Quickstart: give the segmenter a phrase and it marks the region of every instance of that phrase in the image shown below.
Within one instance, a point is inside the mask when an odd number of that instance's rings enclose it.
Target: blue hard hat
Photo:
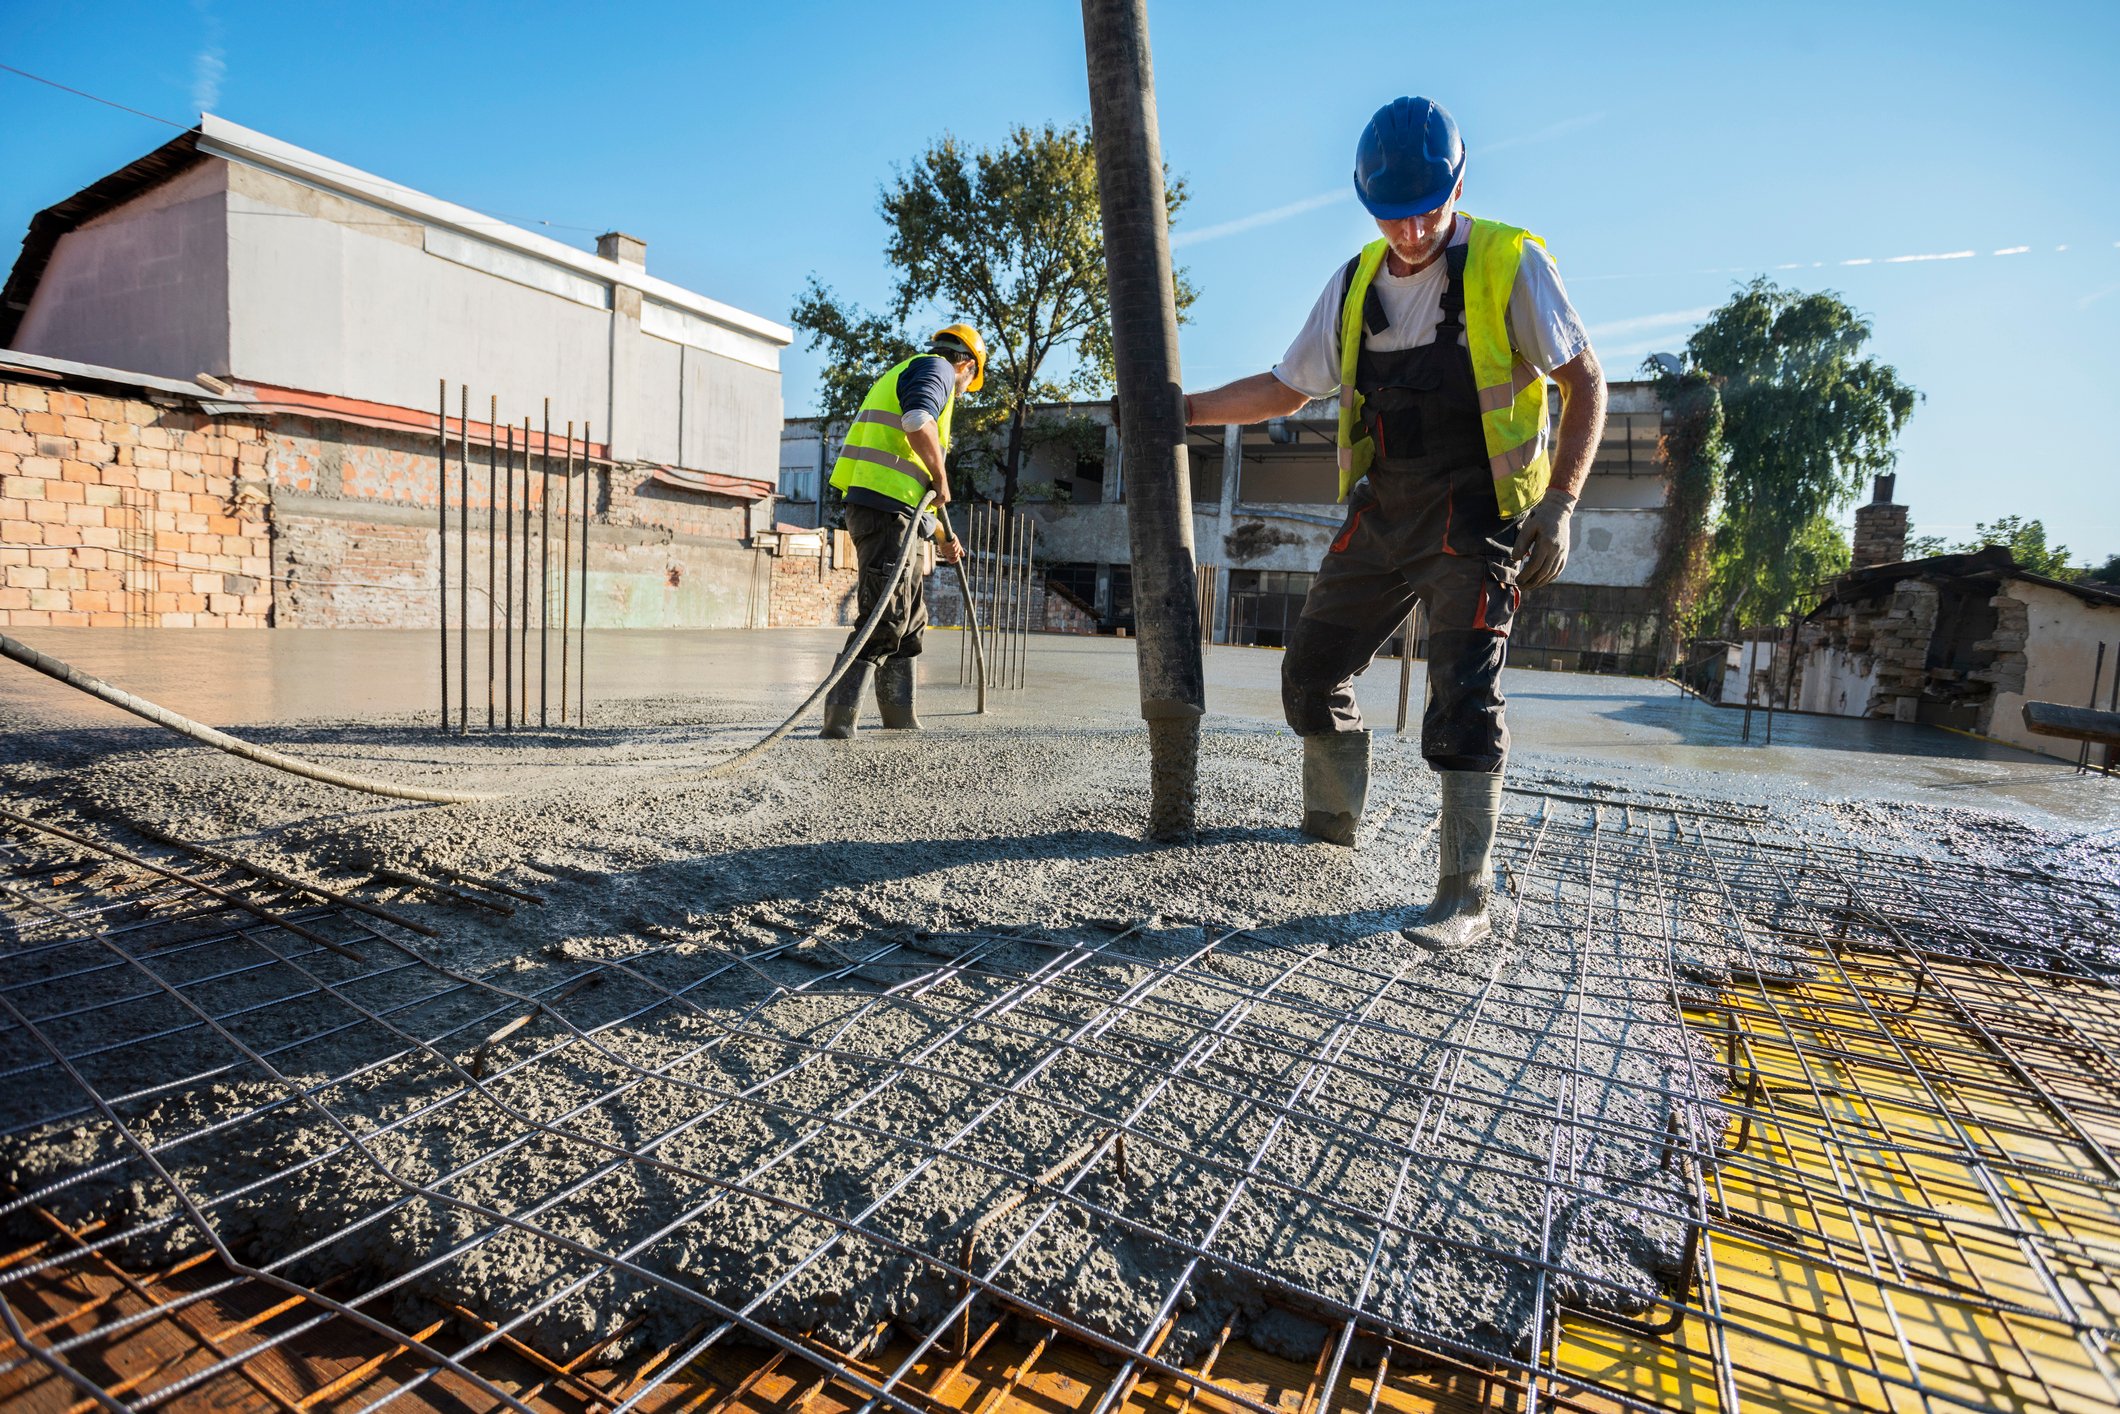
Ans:
[[[1358,144],[1354,180],[1359,198],[1374,218],[1393,220],[1434,212],[1451,197],[1465,165],[1465,148],[1453,117],[1441,105],[1423,97],[1402,97],[1379,109],[1365,128]]]

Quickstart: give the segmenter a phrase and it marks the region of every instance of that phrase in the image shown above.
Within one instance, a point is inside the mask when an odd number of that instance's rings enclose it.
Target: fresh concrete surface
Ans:
[[[1753,714],[1751,742],[1742,742],[1743,712],[1708,705],[1657,680],[1513,670],[1504,675],[1518,776],[1547,767],[1590,773],[1670,772],[1672,788],[1888,800],[2033,813],[2081,829],[2120,826],[2120,785],[2027,752],[1929,727],[1776,713],[1769,747],[1764,713]],[[14,635],[26,642],[174,710],[218,726],[392,717],[438,709],[436,634],[410,631],[25,629]],[[591,718],[600,702],[696,695],[719,709],[756,715],[762,731],[823,677],[844,634],[840,629],[591,632],[588,647]],[[943,730],[1052,724],[1113,726],[1135,720],[1134,644],[1129,640],[1055,636],[1031,638],[1026,691],[992,693],[986,720],[971,717],[971,693],[957,688],[959,636],[932,630],[923,669],[923,711]],[[1206,655],[1210,712],[1252,729],[1281,731],[1278,650],[1214,647]],[[129,722],[135,720],[15,665],[0,663],[0,727]],[[1357,683],[1369,724],[1388,731],[1396,717],[1398,664],[1380,659]],[[485,645],[471,639],[473,724],[486,719]],[[1409,732],[1417,735],[1425,665],[1413,664]],[[559,674],[555,635],[550,698],[556,723]]]

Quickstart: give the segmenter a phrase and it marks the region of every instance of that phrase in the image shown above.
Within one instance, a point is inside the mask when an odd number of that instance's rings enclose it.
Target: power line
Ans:
[[[0,69],[76,96],[82,97],[117,110],[182,130],[188,130],[190,125],[178,122],[119,103],[39,75],[0,62]]]
[[[190,131],[192,126],[134,108],[1,62],[0,69],[65,92],[129,114],[185,131]],[[594,233],[596,228],[570,224],[505,212],[488,213],[505,219],[491,224],[520,222],[548,228]]]

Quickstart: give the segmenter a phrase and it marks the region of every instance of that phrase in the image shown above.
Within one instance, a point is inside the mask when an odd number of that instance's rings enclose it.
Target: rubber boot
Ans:
[[[818,736],[824,739],[847,739],[856,732],[861,700],[870,674],[870,663],[857,659],[825,698],[824,721]]]
[[[878,665],[875,684],[876,700],[883,727],[894,730],[922,730],[916,714],[916,667],[913,658],[889,658]]]
[[[1434,951],[1461,949],[1492,935],[1490,916],[1492,849],[1499,818],[1502,781],[1500,772],[1439,771],[1441,791],[1439,880],[1435,897],[1416,922],[1401,930],[1404,937]]]
[[[1370,761],[1370,731],[1362,730],[1305,735],[1302,777],[1304,803],[1303,832],[1321,840],[1352,848],[1365,803]]]

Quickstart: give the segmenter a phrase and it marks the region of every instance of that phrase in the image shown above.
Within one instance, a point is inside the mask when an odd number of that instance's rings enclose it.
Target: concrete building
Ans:
[[[531,420],[540,450],[593,467],[592,620],[614,626],[721,627],[767,622],[757,535],[770,529],[781,407],[779,353],[792,339],[786,327],[649,275],[642,241],[607,232],[593,255],[208,115],[197,128],[37,215],[0,296],[0,346],[20,395],[8,408],[9,500],[0,517],[28,519],[34,488],[69,484],[60,464],[109,467],[97,494],[123,493],[132,539],[205,534],[158,518],[210,512],[153,499],[210,493],[140,484],[171,468],[134,463],[134,455],[219,458],[229,484],[221,514],[255,521],[238,555],[167,542],[160,553],[213,560],[212,566],[139,560],[132,569],[232,574],[260,582],[240,616],[282,625],[418,624],[434,612],[437,399],[447,381],[452,436],[471,445],[473,516],[485,516],[487,451]],[[186,593],[132,588],[131,622],[233,622],[210,607],[172,608]],[[86,614],[44,584],[37,613]],[[238,464],[235,441],[258,442],[253,460]],[[270,565],[256,566],[255,536],[270,548]],[[40,433],[17,424],[27,417],[52,420]]]
[[[1942,726],[2073,761],[2079,743],[2028,732],[2021,712],[2026,701],[2105,706],[2120,667],[2120,590],[2066,582],[2020,568],[2003,546],[1904,561],[1908,508],[1893,501],[1896,477],[1878,476],[1871,501],[1856,510],[1851,569],[1829,587],[1818,606],[1795,627],[1793,655],[1785,632],[1733,646],[1720,697],[1730,703],[1775,701],[1801,711]]]
[[[1338,505],[1334,408],[1320,399],[1290,418],[1247,427],[1194,428],[1188,439],[1195,547],[1205,594],[1212,593],[1214,642],[1282,646],[1342,514]],[[1654,671],[1658,621],[1648,586],[1655,567],[1667,490],[1657,451],[1662,415],[1651,383],[1614,383],[1607,431],[1574,525],[1569,565],[1559,581],[1527,599],[1511,648],[1512,662],[1532,667],[1630,672]],[[1039,522],[1040,563],[1054,583],[1093,605],[1105,631],[1130,628],[1133,618],[1123,465],[1107,402],[1039,406],[1030,418],[1031,446],[1020,479],[1021,502]],[[782,435],[779,488],[784,519],[814,525],[825,509],[823,483],[837,439],[814,418],[790,419]]]

